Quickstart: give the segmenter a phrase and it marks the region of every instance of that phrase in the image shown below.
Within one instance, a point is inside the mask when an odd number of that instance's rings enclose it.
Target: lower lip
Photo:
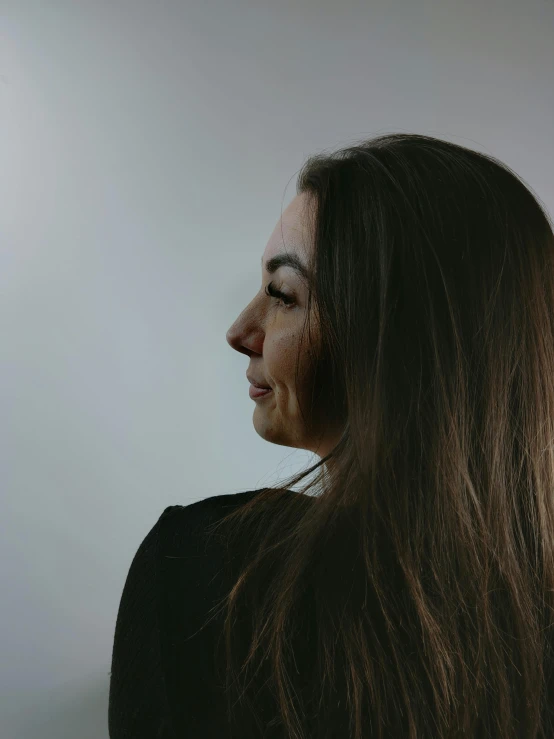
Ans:
[[[261,389],[251,384],[249,390],[249,394],[250,398],[255,399],[267,396],[272,392],[272,388],[266,389]]]

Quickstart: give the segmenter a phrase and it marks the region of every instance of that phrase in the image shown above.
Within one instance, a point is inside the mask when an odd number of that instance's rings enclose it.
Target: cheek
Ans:
[[[294,345],[291,341],[290,337],[285,337],[272,341],[268,344],[266,339],[264,346],[264,362],[269,372],[274,372],[277,377],[288,376],[291,365],[293,368],[296,355],[296,350]]]
[[[291,393],[295,391],[295,375],[298,362],[298,381],[300,390],[305,388],[312,373],[309,353],[300,346],[301,334],[289,334],[278,338],[265,339],[263,351],[263,362],[267,377],[277,389],[280,386],[285,387]],[[306,335],[303,342],[307,341]]]

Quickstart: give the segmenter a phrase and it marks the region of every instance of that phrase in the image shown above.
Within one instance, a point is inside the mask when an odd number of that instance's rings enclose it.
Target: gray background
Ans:
[[[125,578],[137,547],[166,506],[263,486],[316,460],[312,454],[263,442],[252,426],[253,405],[245,376],[248,360],[228,347],[224,333],[261,286],[260,257],[282,210],[295,195],[295,177],[306,155],[393,130],[431,134],[496,155],[520,173],[553,213],[554,9],[551,0],[476,1],[280,2],[205,0],[201,2],[15,2],[0,4],[0,135],[1,525],[0,736],[4,739],[94,739],[107,737],[107,700],[115,618]]]

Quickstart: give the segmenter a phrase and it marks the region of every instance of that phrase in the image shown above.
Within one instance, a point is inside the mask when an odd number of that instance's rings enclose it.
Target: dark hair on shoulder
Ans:
[[[232,737],[448,739],[546,739],[554,737],[553,633],[554,585],[554,233],[547,211],[519,176],[494,157],[427,135],[395,133],[376,137],[333,153],[312,155],[300,170],[296,192],[313,194],[305,217],[312,219],[314,242],[309,304],[316,307],[322,335],[321,352],[313,361],[324,377],[319,398],[344,425],[340,441],[328,456],[278,486],[266,488],[209,529],[211,534],[225,524],[229,549],[241,545],[245,556],[224,599],[225,690]],[[304,480],[298,492],[286,490]]]

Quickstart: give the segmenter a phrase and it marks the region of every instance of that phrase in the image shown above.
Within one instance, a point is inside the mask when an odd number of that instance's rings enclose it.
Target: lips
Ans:
[[[270,387],[262,384],[255,381],[251,378],[247,376],[248,381],[255,387],[260,389],[264,389],[266,390],[271,389]]]
[[[258,399],[266,397],[271,395],[273,389],[260,389],[251,384],[250,383],[249,392],[249,397],[253,399]]]

